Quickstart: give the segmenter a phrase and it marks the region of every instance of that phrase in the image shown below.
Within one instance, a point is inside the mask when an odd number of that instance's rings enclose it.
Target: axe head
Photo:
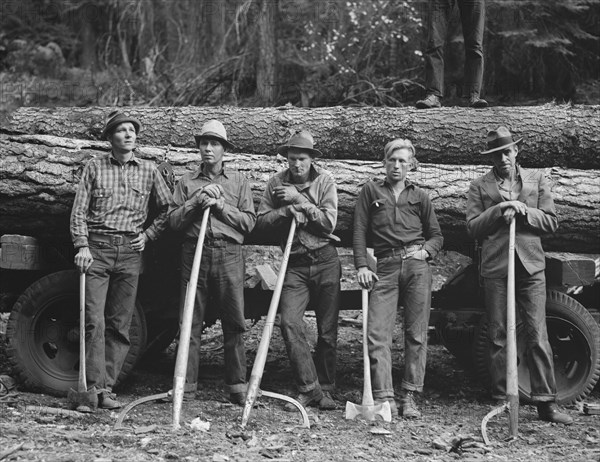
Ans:
[[[368,421],[373,421],[379,416],[385,422],[392,422],[390,403],[387,401],[384,402],[371,405],[360,405],[349,402],[346,403],[346,409],[345,418],[348,420],[355,419],[358,415]]]

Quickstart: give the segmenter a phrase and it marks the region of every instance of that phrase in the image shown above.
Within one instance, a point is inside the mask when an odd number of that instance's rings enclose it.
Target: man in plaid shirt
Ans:
[[[109,116],[101,136],[111,142],[112,151],[109,155],[92,159],[86,164],[77,190],[71,215],[70,228],[72,238],[76,251],[75,264],[79,271],[87,273],[86,290],[86,375],[89,391],[97,391],[99,408],[112,409],[121,407],[112,391],[130,346],[129,330],[134,309],[142,255],[146,242],[157,239],[167,225],[167,209],[172,195],[154,163],[137,158],[134,153],[136,139],[141,127],[138,120],[115,110]],[[143,228],[147,218],[151,196],[159,213],[148,228]]]

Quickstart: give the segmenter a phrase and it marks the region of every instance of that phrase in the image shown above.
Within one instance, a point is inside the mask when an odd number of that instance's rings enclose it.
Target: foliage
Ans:
[[[424,69],[422,55],[426,34],[427,0],[371,0],[7,0],[2,2],[0,45],[0,83],[58,81],[88,89],[84,97],[58,101],[63,104],[238,105],[290,104],[306,106],[343,105],[410,105],[421,95]],[[503,101],[550,98],[581,101],[577,88],[596,91],[599,74],[598,27],[600,16],[600,0],[488,0],[485,46],[485,86],[488,96]],[[448,40],[446,85],[450,88],[460,88],[464,55],[459,19],[455,13]],[[266,42],[276,44],[267,56]],[[44,96],[41,100],[56,104],[55,98]],[[266,18],[265,11],[276,13]]]

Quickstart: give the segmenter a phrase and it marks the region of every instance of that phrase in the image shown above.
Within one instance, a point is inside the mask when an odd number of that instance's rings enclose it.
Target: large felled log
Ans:
[[[193,147],[193,135],[208,118],[219,118],[226,125],[231,139],[238,147],[238,152],[257,154],[274,154],[277,146],[285,142],[290,133],[300,128],[308,128],[315,136],[317,145],[327,158],[374,160],[379,159],[386,142],[397,137],[410,138],[416,146],[419,159],[423,162],[441,164],[481,164],[488,161],[478,153],[485,147],[485,138],[487,131],[501,124],[509,126],[516,137],[524,138],[520,160],[522,165],[531,167],[600,168],[598,149],[600,142],[600,106],[578,106],[549,104],[541,106],[513,107],[496,107],[480,110],[454,107],[423,111],[410,108],[337,107],[304,109],[288,106],[277,108],[197,107],[133,107],[126,110],[139,118],[146,129],[141,132],[140,143],[151,145]],[[91,107],[87,108],[20,108],[1,127],[13,133],[44,134],[83,139],[98,139],[108,108]]]
[[[33,235],[37,237],[52,236],[67,237],[69,216],[79,171],[86,160],[93,156],[104,155],[108,150],[108,144],[104,142],[71,139],[47,136],[11,136],[1,135],[0,143],[0,234],[13,233]],[[553,191],[561,223],[557,234],[545,237],[547,249],[576,252],[600,252],[598,232],[600,224],[600,186],[597,180],[600,173],[596,170],[582,170],[554,168],[546,169],[554,184]],[[486,172],[488,167],[471,165],[421,164],[419,170],[411,173],[411,178],[430,194],[443,230],[446,248],[468,253],[472,240],[466,236],[465,219],[466,194],[471,180]],[[351,245],[352,218],[355,202],[361,186],[371,178],[382,175],[382,162],[351,160],[344,161],[321,159],[318,164],[332,173],[337,180],[339,196],[339,218],[336,232],[343,240],[344,245]],[[229,154],[227,164],[241,171],[249,178],[254,195],[255,204],[258,205],[268,178],[288,165],[284,158],[278,157],[244,154]],[[185,148],[143,147],[139,149],[140,156],[160,162],[166,160],[172,164],[177,177],[197,166],[199,159],[197,152]],[[277,243],[265,236],[255,235],[254,242]]]

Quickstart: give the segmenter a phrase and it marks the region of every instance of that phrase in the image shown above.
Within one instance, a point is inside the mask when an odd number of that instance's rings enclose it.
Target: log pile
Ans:
[[[110,148],[106,142],[34,134],[30,135],[0,135],[0,234],[14,233],[31,235],[44,239],[63,239],[68,246],[68,219],[79,174],[85,161],[94,156],[105,155]],[[576,252],[600,252],[598,234],[600,226],[600,172],[596,170],[567,169],[555,167],[545,169],[554,183],[553,191],[561,224],[557,233],[544,238],[546,249]],[[470,254],[472,241],[466,234],[464,215],[469,182],[490,168],[483,165],[459,165],[422,163],[417,172],[411,173],[411,178],[430,194],[444,233],[446,249]],[[347,246],[351,246],[352,218],[355,201],[360,188],[366,181],[383,173],[381,161],[320,159],[319,165],[331,172],[338,181],[339,203],[339,220],[336,232]],[[287,166],[284,158],[257,154],[236,153],[227,155],[228,164],[240,170],[249,178],[257,207],[269,176]],[[194,149],[142,145],[139,149],[139,156],[158,162],[167,160],[172,164],[177,178],[198,165],[199,156]],[[265,236],[254,235],[251,242],[276,244]]]
[[[284,143],[292,132],[300,128],[309,129],[315,136],[317,146],[327,158],[341,159],[379,160],[386,141],[399,137],[412,139],[420,161],[437,164],[479,164],[483,162],[479,153],[485,146],[486,132],[502,124],[508,126],[515,135],[524,139],[519,161],[526,167],[555,167],[590,169],[600,169],[600,157],[597,150],[600,145],[600,106],[578,106],[549,104],[540,106],[512,107],[495,107],[475,111],[469,108],[450,107],[426,111],[407,108],[343,107],[313,108],[307,109],[288,106],[273,108],[201,107],[126,107],[128,113],[139,118],[145,128],[139,139],[139,143],[155,146],[194,147],[193,135],[207,119],[217,118],[226,125],[230,139],[240,148],[236,151],[251,154],[275,154],[277,146]],[[0,127],[4,133],[21,134],[46,134],[77,139],[98,140],[108,108],[92,107],[88,108],[22,108],[13,113]]]

